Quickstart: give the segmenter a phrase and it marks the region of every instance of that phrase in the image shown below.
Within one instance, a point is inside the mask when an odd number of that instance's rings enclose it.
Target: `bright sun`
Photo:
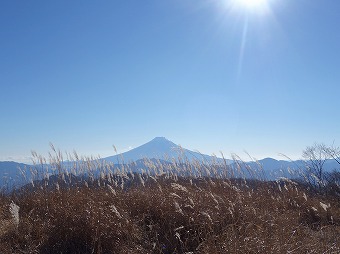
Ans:
[[[244,7],[251,9],[263,8],[266,5],[267,1],[268,0],[234,0],[236,1],[238,5],[242,5]]]

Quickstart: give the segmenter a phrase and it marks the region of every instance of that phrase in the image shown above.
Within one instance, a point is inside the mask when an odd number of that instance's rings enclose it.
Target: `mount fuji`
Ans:
[[[170,162],[174,160],[187,160],[191,162],[196,160],[197,161],[203,161],[208,163],[215,162],[222,162],[223,159],[212,156],[207,155],[185,149],[169,140],[164,137],[157,137],[152,140],[138,147],[126,152],[117,155],[104,158],[105,161],[119,164],[133,162],[146,158],[151,159],[157,159]],[[232,162],[231,160],[225,160],[228,164]]]

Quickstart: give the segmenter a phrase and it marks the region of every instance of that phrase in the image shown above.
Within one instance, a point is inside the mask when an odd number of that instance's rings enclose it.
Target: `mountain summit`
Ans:
[[[124,153],[117,155],[104,158],[105,161],[116,163],[125,163],[139,160],[144,158],[153,159],[159,159],[167,161],[170,161],[174,159],[177,160],[180,158],[185,160],[186,159],[190,161],[196,160],[210,162],[214,160],[221,160],[212,156],[206,155],[191,151],[182,147],[163,137],[156,137],[150,141],[138,147]]]

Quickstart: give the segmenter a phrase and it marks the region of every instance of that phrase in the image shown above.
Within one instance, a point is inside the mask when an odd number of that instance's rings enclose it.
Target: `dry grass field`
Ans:
[[[286,179],[278,181],[248,180],[240,178],[212,177],[183,174],[185,170],[177,168],[178,174],[174,171],[157,171],[161,165],[149,164],[150,172],[143,171],[139,174],[130,172],[126,169],[120,169],[115,172],[101,172],[97,178],[90,174],[80,180],[61,166],[60,161],[55,160],[50,164],[55,166],[57,174],[53,181],[49,179],[33,182],[24,187],[10,193],[2,194],[0,201],[0,249],[3,254],[12,253],[130,253],[252,253],[340,253],[340,200],[334,196],[309,192],[305,186]],[[199,166],[187,164],[186,170],[191,169]],[[93,165],[85,164],[89,173]]]

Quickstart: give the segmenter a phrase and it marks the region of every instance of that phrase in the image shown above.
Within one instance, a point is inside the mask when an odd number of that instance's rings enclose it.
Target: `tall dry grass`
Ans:
[[[139,168],[139,164],[118,166],[107,164],[98,158],[81,158],[76,153],[64,160],[63,155],[54,149],[48,161],[36,154],[37,162],[26,179],[29,184],[8,194],[0,195],[0,253],[158,253],[340,253],[340,213],[339,200],[334,197],[309,193],[303,184],[298,184],[289,180],[267,181],[255,179],[247,180],[241,166],[233,169],[225,166],[183,160],[166,163],[159,161],[145,160],[138,173],[132,172]]]

